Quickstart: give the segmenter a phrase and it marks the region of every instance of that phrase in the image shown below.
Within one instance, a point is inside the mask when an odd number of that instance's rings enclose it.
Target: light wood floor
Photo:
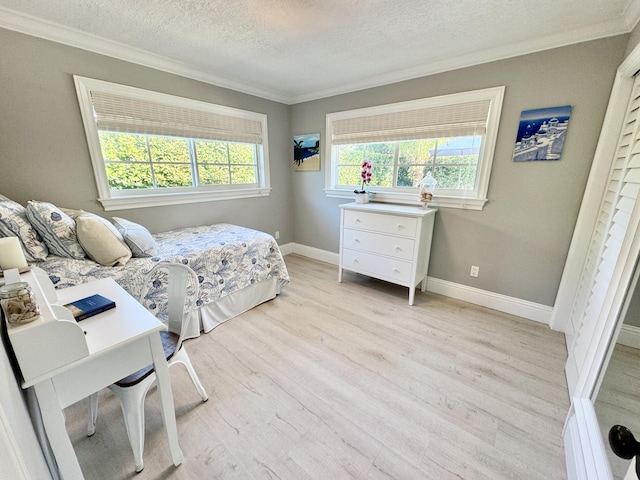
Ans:
[[[210,333],[185,343],[187,350],[211,399],[202,404],[185,371],[178,365],[171,370],[181,447],[185,454],[184,462],[177,470],[170,462],[155,389],[147,397],[145,469],[137,476],[117,400],[106,389],[101,394],[96,435],[85,437],[86,404],[75,404],[66,410],[68,429],[87,479],[276,479],[533,479],[556,480],[566,478],[561,430],[569,406],[564,371],[566,357],[563,336],[541,324],[433,294],[416,294],[416,305],[409,308],[407,289],[346,272],[343,284],[337,283],[337,267],[290,254],[285,258],[292,278],[279,297],[223,324]]]

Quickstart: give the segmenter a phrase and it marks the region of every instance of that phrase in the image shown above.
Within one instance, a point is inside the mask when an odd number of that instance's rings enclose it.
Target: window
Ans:
[[[270,190],[269,185],[266,128],[266,115],[231,108],[76,76],[75,81],[100,198],[105,210],[120,209],[268,195]]]
[[[488,89],[363,109],[327,114],[327,151],[331,152],[331,165],[327,177],[327,196],[350,197],[354,189],[360,189],[360,167],[365,158],[371,162],[373,175],[368,190],[376,193],[376,201],[404,203],[418,203],[419,183],[429,172],[436,180],[433,205],[473,209],[481,209],[485,203],[502,102],[504,86]]]

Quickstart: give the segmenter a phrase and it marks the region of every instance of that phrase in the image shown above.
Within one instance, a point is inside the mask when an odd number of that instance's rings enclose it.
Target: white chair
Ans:
[[[172,263],[159,263],[153,267],[145,277],[140,302],[166,325],[167,330],[160,332],[163,346],[169,367],[177,363],[184,364],[195,386],[203,401],[208,401],[208,396],[202,385],[182,344],[183,337],[194,314],[195,303],[198,297],[199,286],[196,274],[188,266]],[[107,387],[119,398],[123,413],[127,432],[134,456],[136,473],[144,469],[143,458],[145,425],[144,420],[144,403],[147,392],[155,382],[156,377],[152,364]],[[88,436],[94,435],[97,418],[98,398],[97,393],[90,397],[90,409],[88,427]]]

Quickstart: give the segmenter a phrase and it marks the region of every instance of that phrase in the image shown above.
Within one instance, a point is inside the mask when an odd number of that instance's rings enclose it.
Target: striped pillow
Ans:
[[[75,221],[68,215],[52,204],[47,202],[32,201],[28,201],[26,212],[27,217],[35,229],[39,232],[48,248],[50,253],[63,257],[79,259],[85,258],[85,252],[79,243],[77,238]]]
[[[48,256],[48,250],[40,235],[32,226],[26,216],[26,209],[21,205],[1,195],[0,196],[0,236],[9,237],[16,236],[20,239],[25,255],[27,262],[42,261]]]

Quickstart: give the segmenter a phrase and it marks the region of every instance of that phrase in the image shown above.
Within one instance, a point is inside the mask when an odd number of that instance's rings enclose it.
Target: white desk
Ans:
[[[35,275],[27,271],[20,279],[29,282],[34,291],[42,312],[41,319],[22,325],[7,324],[7,331],[24,380],[22,388],[33,386],[42,412],[44,426],[61,473],[65,480],[82,479],[83,475],[66,430],[63,409],[138,370],[150,364],[154,364],[162,407],[162,413],[172,460],[175,466],[181,465],[183,454],[178,443],[174,406],[167,364],[158,332],[163,329],[163,324],[111,279],[100,280],[57,291],[59,305],[98,293],[116,302],[116,308],[79,322],[63,320],[56,313],[56,306],[48,303]]]

